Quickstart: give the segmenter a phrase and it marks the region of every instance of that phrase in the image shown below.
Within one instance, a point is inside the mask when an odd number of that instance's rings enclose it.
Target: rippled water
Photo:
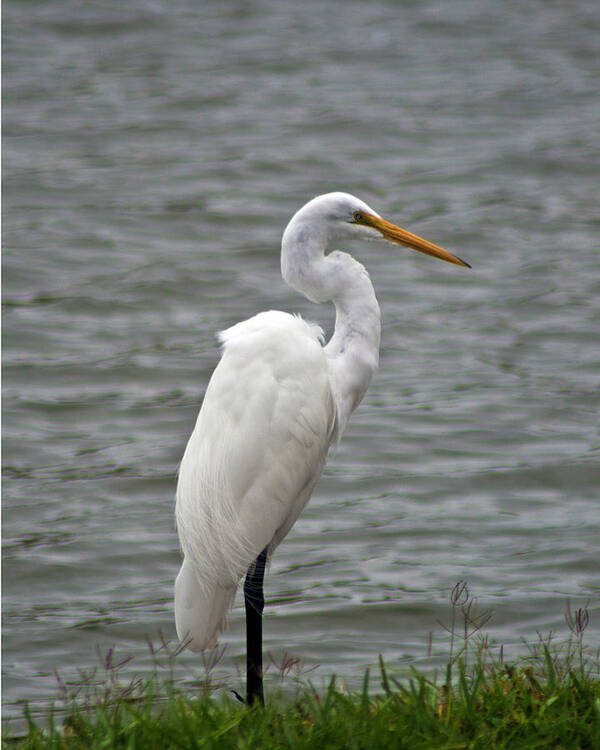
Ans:
[[[438,620],[448,621],[448,590],[463,577],[483,606],[493,608],[488,634],[517,654],[521,638],[534,639],[536,630],[563,634],[566,599],[579,607],[590,599],[589,645],[599,644],[599,484],[600,265],[598,260],[600,117],[597,58],[600,6],[594,2],[304,2],[54,2],[29,1],[5,5],[4,52],[4,524],[4,701],[10,714],[17,699],[55,696],[54,668],[71,679],[111,645],[141,672],[151,666],[145,637],[174,639],[172,583],[180,561],[172,514],[176,469],[218,352],[213,333],[266,308],[294,309],[332,329],[332,310],[311,305],[285,286],[279,275],[278,248],[282,229],[296,208],[315,194],[340,188],[357,194],[387,217],[447,247],[474,264],[471,272],[386,246],[352,248],[371,271],[384,315],[381,368],[303,516],[276,554],[267,583],[265,647],[278,657],[286,650],[325,677],[333,672],[351,679],[382,652],[392,667],[411,660],[422,666],[444,660],[448,647]],[[222,667],[237,688],[243,644],[243,609],[237,599]],[[198,657],[183,653],[178,663],[188,679],[201,673]],[[428,632],[434,631],[433,660],[428,657]]]

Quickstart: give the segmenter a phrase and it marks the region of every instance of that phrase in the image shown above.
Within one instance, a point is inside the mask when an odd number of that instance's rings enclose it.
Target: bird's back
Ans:
[[[336,419],[328,362],[320,340],[323,336],[319,328],[286,313],[271,311],[260,314],[221,333],[222,357],[210,380],[198,418],[181,463],[177,492],[176,519],[185,560],[177,583],[176,616],[180,638],[189,631],[198,650],[214,644],[239,581],[257,555],[268,545],[271,552],[288,532],[308,500],[321,473],[335,429]]]

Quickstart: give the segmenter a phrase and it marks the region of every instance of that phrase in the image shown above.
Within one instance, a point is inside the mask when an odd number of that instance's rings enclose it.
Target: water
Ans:
[[[211,2],[44,3],[34,0],[5,6],[4,416],[4,713],[19,713],[18,699],[43,700],[57,696],[53,670],[72,680],[111,645],[141,673],[151,668],[146,638],[175,640],[171,586],[180,561],[172,514],[176,469],[218,353],[213,333],[266,308],[294,309],[332,329],[332,310],[312,305],[287,288],[278,275],[280,233],[293,212],[312,195],[335,189],[353,191],[390,219],[445,246],[474,264],[471,272],[385,245],[352,249],[371,271],[384,315],[381,368],[301,519],[276,554],[267,583],[266,650],[300,658],[316,682],[334,672],[351,681],[382,653],[392,668],[411,662],[423,667],[445,661],[449,647],[438,621],[449,622],[448,590],[461,577],[493,616],[486,631],[511,654],[522,653],[521,639],[552,631],[565,637],[564,609],[590,603],[589,646],[599,645],[599,450],[600,280],[598,256],[599,105],[597,67],[600,8],[597,3],[494,2]],[[238,597],[221,668],[235,688],[243,653],[243,610]],[[189,680],[203,673],[197,656],[181,654],[178,673]],[[434,633],[433,658],[427,657],[429,631]]]

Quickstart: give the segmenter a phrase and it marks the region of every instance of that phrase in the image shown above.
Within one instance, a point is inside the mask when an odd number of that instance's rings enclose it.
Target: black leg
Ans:
[[[247,703],[251,706],[257,701],[264,707],[262,649],[262,617],[264,606],[263,581],[268,548],[265,548],[258,556],[249,569],[245,581],[244,590],[246,617],[247,651]]]

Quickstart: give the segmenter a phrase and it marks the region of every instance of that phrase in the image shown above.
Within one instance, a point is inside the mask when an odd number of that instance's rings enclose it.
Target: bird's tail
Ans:
[[[206,587],[200,585],[190,561],[185,557],[175,583],[175,616],[177,633],[180,640],[188,645],[191,650],[196,652],[216,647],[218,634],[225,629],[227,624],[227,614],[233,602],[237,586],[222,586],[215,582]]]

